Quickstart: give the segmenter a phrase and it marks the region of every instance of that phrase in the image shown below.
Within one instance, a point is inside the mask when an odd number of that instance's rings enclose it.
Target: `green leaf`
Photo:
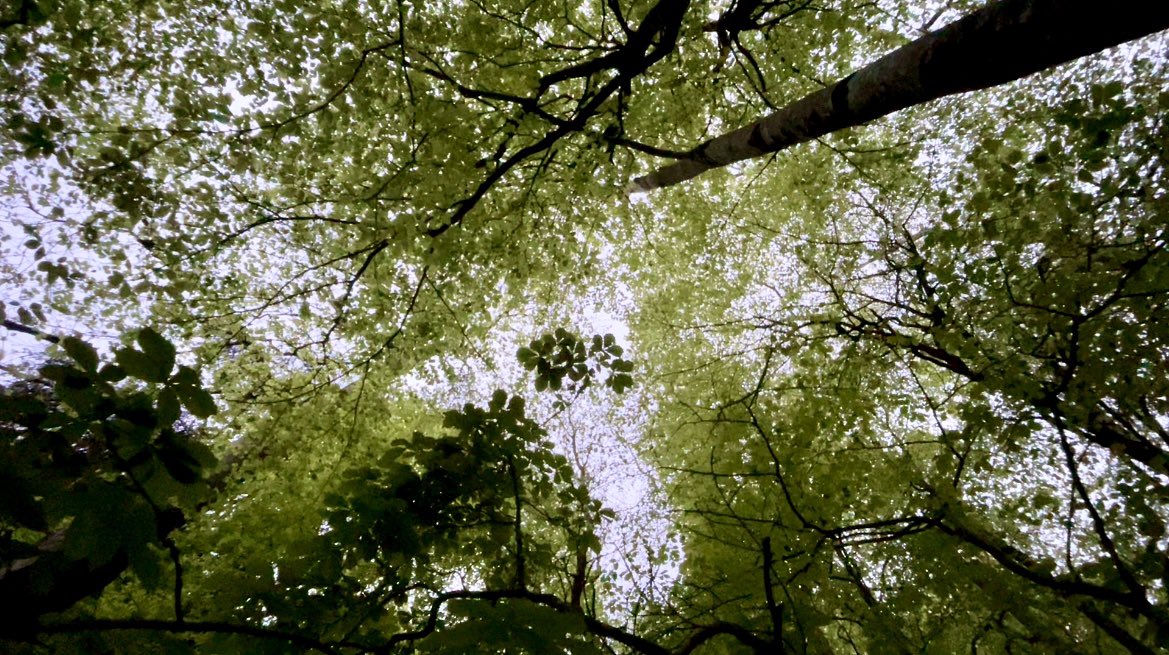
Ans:
[[[218,410],[211,394],[203,388],[195,386],[181,386],[176,388],[177,393],[183,404],[191,414],[198,418],[207,418],[217,413]]]
[[[629,388],[633,386],[633,377],[626,373],[620,373],[611,377],[607,382],[616,393],[622,393]]]
[[[63,551],[68,560],[86,560],[90,567],[98,567],[110,562],[117,553],[125,547],[144,544],[154,539],[155,526],[151,510],[142,500],[118,485],[103,482],[94,484],[74,495],[73,502],[78,514],[65,532]]]
[[[115,358],[121,368],[127,375],[149,382],[162,383],[168,379],[169,368],[164,368],[161,363],[149,357],[144,353],[132,348],[120,348],[115,353]]]
[[[89,344],[75,337],[70,336],[62,339],[61,344],[69,356],[84,370],[91,372],[96,371],[99,362],[96,350]]]
[[[147,591],[153,591],[161,586],[163,570],[161,564],[161,557],[156,551],[144,544],[129,550],[129,563],[132,570]]]
[[[505,391],[498,389],[493,392],[492,397],[489,403],[489,412],[493,413],[499,413],[506,405],[508,396]]]
[[[177,386],[184,386],[197,387],[201,384],[198,373],[192,368],[184,365],[180,365],[170,381]]]
[[[180,412],[179,398],[174,389],[168,388],[164,388],[159,393],[157,400],[157,412],[159,421],[164,425],[171,425],[179,418]]]
[[[125,369],[118,365],[114,364],[107,364],[101,368],[98,374],[101,379],[107,382],[117,382],[126,378],[127,376]]]
[[[165,381],[175,364],[176,350],[173,344],[151,328],[147,327],[140,330],[137,336],[137,341],[144,353],[153,363],[157,371],[161,372],[163,380],[151,380],[155,381]]]
[[[83,513],[74,520],[65,533],[63,552],[66,558],[74,561],[85,560],[93,567],[99,567],[113,559],[118,549],[117,534],[110,530],[100,512],[96,508],[92,511]]]
[[[206,462],[214,459],[206,447],[192,440],[183,438],[168,430],[164,430],[159,437],[157,445],[157,456],[170,475],[179,483],[188,485],[194,483],[200,479]]]
[[[517,358],[519,362],[529,369],[534,367],[539,358],[538,353],[533,349],[526,347],[520,347],[517,352]]]

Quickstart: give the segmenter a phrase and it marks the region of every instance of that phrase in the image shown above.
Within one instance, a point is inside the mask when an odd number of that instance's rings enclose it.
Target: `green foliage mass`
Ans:
[[[628,181],[710,139],[822,88],[885,53],[976,8],[974,2],[687,0],[484,2],[14,0],[0,4],[0,209],[3,375],[0,403],[0,651],[16,653],[553,653],[666,655],[764,653],[1157,653],[1169,648],[1169,48],[1159,34],[1001,88],[953,97],[640,198],[623,194]]]

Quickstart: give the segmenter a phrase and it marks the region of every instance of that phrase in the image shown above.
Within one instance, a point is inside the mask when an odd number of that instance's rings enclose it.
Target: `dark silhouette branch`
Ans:
[[[1090,603],[1085,603],[1080,606],[1081,612],[1100,628],[1103,632],[1126,648],[1135,655],[1155,655],[1155,651],[1144,644]]]
[[[1042,587],[1049,589],[1065,597],[1080,596],[1123,606],[1138,611],[1142,609],[1142,603],[1134,602],[1130,593],[1117,591],[1103,586],[1090,583],[1075,578],[1055,577],[1038,570],[1015,549],[1007,545],[996,543],[992,538],[978,534],[958,522],[944,519],[937,524],[939,530],[977,548],[990,556],[1008,571]]]
[[[9,330],[26,334],[54,343],[59,343],[61,339],[57,336],[49,333],[46,333],[34,327],[29,326],[6,319],[3,319],[3,327]]]
[[[514,516],[515,558],[516,565],[515,576],[517,589],[523,590],[527,588],[526,566],[522,522],[522,508],[523,500],[522,489],[514,457],[509,455],[507,461],[515,505]]]
[[[331,655],[342,655],[346,649],[367,650],[363,645],[352,643],[329,643],[304,635],[271,628],[214,621],[193,621],[138,619],[94,619],[36,626],[35,634],[70,634],[92,632],[135,631],[160,632],[174,634],[233,634],[269,640],[283,641],[298,647]]]
[[[539,140],[520,149],[499,163],[469,195],[451,206],[451,214],[447,221],[426,231],[429,237],[435,238],[461,223],[495,185],[512,169],[531,158],[549,151],[561,139],[570,134],[583,130],[589,119],[599,113],[603,105],[612,97],[628,87],[632,79],[644,72],[675,49],[684,16],[689,7],[689,0],[659,0],[624,44],[615,51],[544,76],[536,93],[529,99],[500,98],[525,106],[530,106],[552,87],[568,80],[591,77],[606,71],[616,71],[615,75],[605,83],[592,95],[583,97],[570,118],[551,121],[556,126]]]
[[[762,569],[765,600],[772,624],[772,645],[780,655],[785,651],[782,637],[783,627],[783,605],[776,602],[773,585],[772,574],[774,559],[774,554],[772,550],[770,537],[764,537],[761,544],[763,555]]]

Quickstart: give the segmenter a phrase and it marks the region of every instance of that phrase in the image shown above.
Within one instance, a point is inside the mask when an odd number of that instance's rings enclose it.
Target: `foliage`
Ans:
[[[622,195],[626,182],[712,136],[754,120],[973,8],[974,3],[708,1],[386,2],[19,0],[0,7],[3,203],[4,377],[0,421],[0,650],[17,653],[640,653],[1150,653],[1169,648],[1169,222],[1167,44],[1161,35],[1010,86],[947,99],[640,199]]]
[[[559,327],[553,334],[547,334],[519,349],[516,355],[525,368],[536,372],[535,385],[538,392],[546,389],[559,390],[565,377],[569,378],[571,391],[578,385],[583,389],[588,387],[600,369],[609,369],[613,372],[604,381],[604,385],[620,394],[632,385],[632,362],[620,358],[624,351],[616,342],[613,334],[594,335],[587,348],[582,340]]]
[[[171,535],[207,495],[206,473],[215,467],[215,456],[180,421],[180,400],[194,416],[206,417],[215,412],[215,406],[193,370],[183,365],[174,372],[175,347],[148,327],[136,335],[142,350],[129,346],[117,350],[118,363],[102,366],[92,345],[70,336],[59,343],[72,362],[50,362],[40,368],[38,381],[17,383],[5,390],[2,420],[5,479],[3,493],[3,559],[8,565],[0,582],[5,601],[3,615],[5,629],[24,630],[43,613],[63,610],[109,584],[129,567],[146,590],[158,589],[163,579],[162,550],[175,548]],[[146,382],[147,386],[116,383],[133,378]]]

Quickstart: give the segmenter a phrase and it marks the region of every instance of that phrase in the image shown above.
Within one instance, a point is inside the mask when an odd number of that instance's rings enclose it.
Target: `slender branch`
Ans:
[[[400,45],[397,39],[363,49],[359,59],[348,78],[324,99],[320,103],[300,112],[293,114],[282,120],[262,124],[251,130],[275,131],[287,125],[317,113],[327,108],[352,86],[360,74],[371,55]]]
[[[1147,591],[1135,578],[1118,552],[1109,534],[1103,518],[1096,508],[1080,475],[1073,448],[1068,440],[1066,431],[1061,422],[1058,426],[1061,448],[1065,456],[1065,463],[1068,469],[1073,487],[1088,512],[1098,539],[1113,564],[1119,578],[1130,591],[1134,601],[1148,609]]]
[[[514,456],[509,455],[507,459],[515,503],[514,522],[514,530],[516,550],[515,556],[516,564],[516,586],[521,590],[526,589],[526,568],[522,524],[522,506],[523,500],[521,486]]]
[[[331,655],[342,655],[344,649],[366,650],[365,646],[353,643],[329,643],[304,635],[271,628],[214,621],[177,621],[146,619],[92,619],[37,626],[35,634],[71,634],[93,632],[130,631],[161,632],[175,634],[233,634],[286,642],[298,647]]]
[[[520,149],[498,164],[467,197],[451,205],[451,214],[447,221],[426,231],[427,235],[435,239],[459,224],[513,168],[533,157],[549,150],[565,136],[580,131],[611,97],[629,86],[631,80],[647,70],[674,50],[685,14],[689,7],[689,0],[659,0],[625,44],[616,51],[552,73],[541,79],[539,89],[533,97],[533,101],[541,96],[551,87],[568,80],[590,77],[606,70],[613,70],[617,73],[592,95],[583,97],[570,119],[554,120],[555,128],[547,133],[539,140]],[[499,99],[529,105],[530,101],[504,97]]]
[[[338,312],[322,340],[328,341],[344,320],[346,307],[356,285],[379,254],[390,245],[389,239],[384,238],[348,255],[347,258],[354,258],[362,254],[366,255],[356,272],[351,276],[347,282],[344,294],[337,304]]]
[[[1129,633],[1090,603],[1085,602],[1080,607],[1081,612],[1113,639],[1122,645],[1135,655],[1154,655],[1154,651]]]
[[[43,332],[34,327],[29,326],[6,319],[3,319],[3,327],[9,330],[26,334],[54,343],[59,343],[61,339],[55,335]]]
[[[575,562],[576,566],[572,579],[572,584],[570,594],[570,605],[574,608],[581,609],[581,602],[588,580],[588,562],[586,550],[583,546],[578,546],[576,551]]]
[[[722,622],[711,625],[705,626],[698,629],[678,650],[673,652],[677,655],[689,655],[702,645],[716,637],[726,635],[734,638],[755,652],[761,654],[774,652],[772,644],[762,639],[749,630],[736,624]]]
[[[526,600],[559,611],[569,613],[578,613],[579,611],[566,604],[556,596],[524,590],[513,589],[509,590],[456,590],[438,594],[432,602],[426,623],[419,629],[394,635],[382,646],[369,651],[379,655],[389,654],[396,645],[418,641],[437,631],[438,616],[443,605],[452,600],[474,600],[497,601],[507,599],[515,599]],[[583,617],[589,632],[597,636],[612,639],[627,646],[644,655],[671,655],[669,650],[653,642],[588,616]]]
[[[772,571],[774,560],[774,554],[771,547],[771,537],[763,537],[761,545],[763,554],[763,561],[762,566],[764,593],[768,611],[771,618],[773,635],[772,641],[777,653],[781,655],[785,650],[782,637],[783,623],[783,607],[781,603],[777,603],[774,594],[772,575]]]
[[[677,649],[671,649],[585,614],[583,618],[587,631],[595,636],[616,641],[642,655],[688,655],[703,644],[720,635],[729,635],[758,653],[771,653],[770,644],[742,626],[723,622],[699,627]],[[394,635],[383,645],[367,651],[380,655],[387,655],[398,645],[418,641],[438,631],[438,619],[443,605],[452,600],[481,600],[493,602],[508,599],[524,600],[564,613],[580,614],[580,610],[553,595],[521,589],[500,590],[457,590],[440,593],[433,599],[425,623],[419,629]]]
[[[1117,591],[1107,587],[1090,583],[1077,578],[1055,577],[1037,570],[1027,562],[1021,559],[1017,550],[1007,545],[994,543],[992,539],[976,533],[965,526],[951,520],[944,520],[937,523],[939,530],[977,548],[989,555],[1007,570],[1029,581],[1065,596],[1082,596],[1120,605],[1136,611],[1143,610],[1142,604],[1135,603],[1130,593]]]
[[[174,575],[173,602],[173,611],[177,622],[183,622],[185,617],[182,603],[183,587],[183,570],[180,557],[180,552],[174,540],[168,536],[164,542],[167,548],[175,570]]]
[[[605,134],[601,137],[607,142],[614,145],[624,147],[639,152],[662,158],[684,159],[689,157],[689,152],[672,150],[642,143],[622,136]]]

